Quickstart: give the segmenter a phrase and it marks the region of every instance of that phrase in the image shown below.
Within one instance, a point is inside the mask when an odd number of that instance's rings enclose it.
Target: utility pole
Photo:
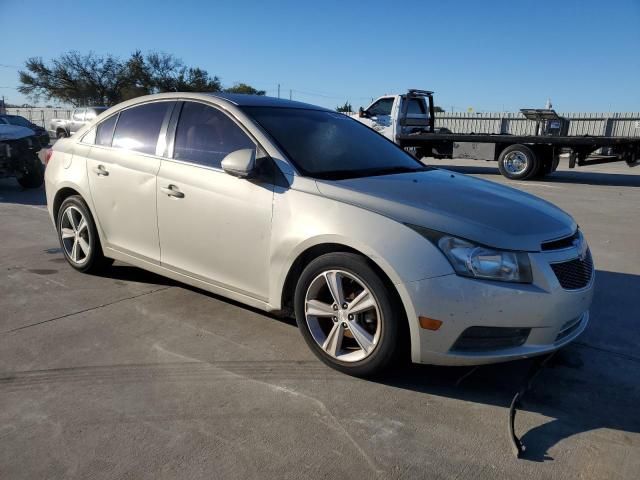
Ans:
[[[280,97],[280,84],[278,84],[278,93],[277,95],[279,99]]]
[[[292,91],[290,88],[290,91],[289,100],[292,100]]]

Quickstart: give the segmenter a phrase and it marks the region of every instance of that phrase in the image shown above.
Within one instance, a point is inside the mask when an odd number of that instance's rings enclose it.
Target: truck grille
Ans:
[[[562,288],[569,290],[575,290],[583,288],[587,286],[591,280],[593,273],[593,263],[590,251],[588,249],[584,260],[578,259],[560,263],[550,264]]]

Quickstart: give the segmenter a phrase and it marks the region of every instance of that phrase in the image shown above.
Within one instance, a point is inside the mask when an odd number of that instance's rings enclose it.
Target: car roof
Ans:
[[[326,108],[302,102],[260,95],[240,94],[217,92],[213,92],[206,95],[225,100],[239,107],[251,107],[255,106],[266,107],[295,108],[301,109],[326,110]]]

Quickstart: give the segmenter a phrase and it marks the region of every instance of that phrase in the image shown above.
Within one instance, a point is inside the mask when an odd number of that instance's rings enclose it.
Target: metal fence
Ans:
[[[35,124],[48,129],[51,119],[55,118],[70,119],[72,110],[72,109],[41,108],[6,108],[6,113],[10,115],[20,115]]]
[[[436,127],[445,127],[456,133],[498,133],[518,135],[531,135],[535,133],[535,122],[528,120],[520,113],[437,113],[436,118]],[[629,136],[640,137],[640,112],[614,112],[610,113],[559,113],[570,120],[569,135],[579,136],[584,135]],[[20,115],[43,127],[48,128],[50,120],[54,118],[70,119],[72,109],[38,108],[7,108],[7,114]]]
[[[462,113],[437,113],[436,118],[436,126],[448,128],[455,133],[486,133],[522,135],[535,135],[536,122],[527,119],[520,113],[480,113],[476,114]],[[613,112],[611,113],[560,113],[559,115],[569,120],[569,135],[576,136],[588,135],[593,136],[627,136],[640,137],[640,112]]]

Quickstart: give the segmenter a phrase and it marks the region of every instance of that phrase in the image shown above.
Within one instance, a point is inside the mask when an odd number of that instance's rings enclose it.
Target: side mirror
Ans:
[[[222,169],[227,173],[234,176],[242,178],[247,178],[251,176],[255,169],[256,152],[255,149],[241,149],[230,153],[226,156],[224,158],[221,163]]]
[[[359,110],[358,115],[360,118],[364,118],[368,117],[368,116],[367,112],[362,108],[364,107],[360,107]]]

